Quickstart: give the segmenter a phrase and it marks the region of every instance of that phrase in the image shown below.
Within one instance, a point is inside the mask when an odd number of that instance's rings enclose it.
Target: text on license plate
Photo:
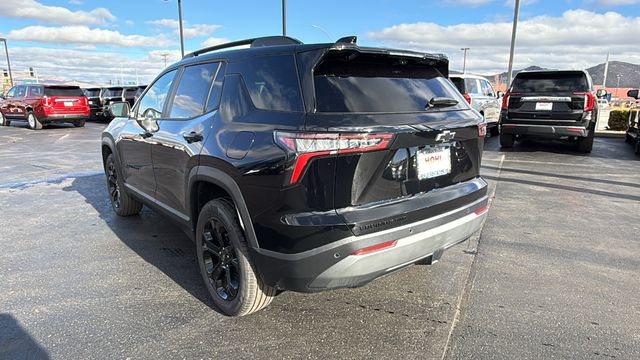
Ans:
[[[418,177],[420,180],[432,178],[448,174],[451,172],[451,152],[449,146],[441,146],[437,147],[428,147],[418,151],[417,154],[417,169]]]
[[[73,106],[73,102],[67,101],[65,101],[64,104],[64,106],[68,107]]]
[[[535,110],[550,111],[551,111],[553,107],[553,103],[551,102],[537,102],[535,108]]]

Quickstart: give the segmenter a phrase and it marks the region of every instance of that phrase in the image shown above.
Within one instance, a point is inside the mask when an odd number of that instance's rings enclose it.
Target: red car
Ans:
[[[30,129],[37,130],[50,123],[71,123],[77,127],[82,127],[90,114],[90,109],[87,99],[79,86],[33,84],[35,85],[19,85],[12,87],[0,101],[0,125],[8,126],[13,121],[27,121]]]

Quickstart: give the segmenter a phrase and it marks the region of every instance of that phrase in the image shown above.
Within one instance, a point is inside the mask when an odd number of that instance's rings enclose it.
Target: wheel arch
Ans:
[[[192,232],[195,234],[199,212],[205,202],[215,198],[226,197],[230,198],[238,214],[241,224],[243,230],[251,248],[258,248],[259,246],[248,209],[241,191],[236,181],[228,174],[216,168],[208,166],[196,166],[191,169],[189,174],[187,204],[186,208],[191,212],[192,226]],[[204,186],[207,192],[206,201],[199,200],[199,196]]]

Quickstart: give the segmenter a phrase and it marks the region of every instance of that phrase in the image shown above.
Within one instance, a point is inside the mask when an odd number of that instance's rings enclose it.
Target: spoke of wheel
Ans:
[[[210,232],[205,232],[203,235],[204,239],[203,240],[203,246],[205,250],[219,258],[220,256],[219,251],[220,253],[220,247],[214,244],[212,240],[213,240],[212,236]]]
[[[235,297],[237,293],[236,289],[232,286],[231,279],[231,271],[228,267],[225,272],[226,282],[225,287],[224,285],[225,290],[230,297],[233,298]]]
[[[225,248],[225,244],[222,236],[222,232],[223,226],[217,220],[213,219],[210,221],[213,231],[214,231],[217,242],[221,248]]]
[[[212,270],[210,277],[214,282],[216,285],[217,287],[217,283],[221,274],[221,273],[223,270],[219,263],[217,264],[216,264]]]

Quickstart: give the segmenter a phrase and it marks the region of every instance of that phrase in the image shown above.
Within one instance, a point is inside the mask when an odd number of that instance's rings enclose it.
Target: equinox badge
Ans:
[[[435,139],[436,142],[450,142],[454,138],[456,133],[446,130],[438,134]]]

